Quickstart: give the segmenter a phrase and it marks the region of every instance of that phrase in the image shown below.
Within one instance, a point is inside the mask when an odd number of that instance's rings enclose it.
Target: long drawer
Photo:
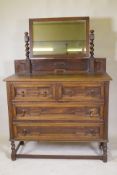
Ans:
[[[17,102],[12,105],[13,107],[13,120],[28,120],[26,121],[34,120],[47,121],[52,121],[50,122],[57,121],[81,121],[96,121],[94,122],[103,121],[104,119],[104,105],[100,103],[92,103],[94,104],[86,103],[38,103],[34,103],[30,102],[26,103],[25,102],[21,103]]]
[[[90,140],[94,141],[103,139],[103,125],[101,124],[90,124],[68,123],[67,124],[63,123],[33,123],[26,125],[28,124],[22,123],[15,123],[14,127],[13,125],[14,134],[14,138],[17,140],[28,140],[51,141],[90,141]]]
[[[96,101],[104,100],[104,87],[103,83],[94,82],[90,83],[72,82],[73,83],[63,82],[37,82],[32,83],[28,82],[24,83],[14,82],[16,83],[12,83],[11,92],[11,99],[15,101],[93,101],[91,100]]]

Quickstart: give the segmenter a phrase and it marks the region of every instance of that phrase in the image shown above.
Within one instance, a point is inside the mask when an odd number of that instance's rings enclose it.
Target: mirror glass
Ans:
[[[88,39],[89,30],[88,23],[88,17],[86,18],[71,18],[73,19],[66,18],[60,19],[62,18],[48,19],[30,19],[30,37],[31,55],[32,57],[36,57],[46,55],[67,55],[71,54],[70,55],[74,54],[86,56],[88,52],[88,44],[89,46]]]

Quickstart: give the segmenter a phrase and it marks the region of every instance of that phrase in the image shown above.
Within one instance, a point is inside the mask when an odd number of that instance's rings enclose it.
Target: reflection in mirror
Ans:
[[[76,20],[72,19],[70,20],[49,21],[45,21],[31,20],[31,32],[32,34],[31,39],[32,39],[31,43],[32,47],[32,54],[33,56],[44,55],[57,55],[64,54],[62,55],[71,54],[82,54],[86,55],[87,49],[87,25],[86,20]]]

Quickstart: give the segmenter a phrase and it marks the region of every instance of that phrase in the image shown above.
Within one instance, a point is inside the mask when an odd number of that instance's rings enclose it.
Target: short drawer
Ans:
[[[52,101],[54,100],[55,90],[54,85],[51,83],[44,83],[28,82],[24,83],[20,82],[14,82],[16,83],[12,83],[11,92],[12,96],[12,100],[19,101]]]
[[[104,104],[91,104],[87,103],[79,104],[75,103],[77,104],[70,103],[72,104],[66,103],[67,104],[57,103],[16,103],[14,104],[13,105],[13,119],[16,120],[33,120],[48,121],[52,121],[50,122],[57,121],[75,121],[96,121],[94,122],[103,121],[104,112],[103,105]]]
[[[18,139],[23,140],[28,140],[51,141],[87,141],[91,140],[93,141],[103,139],[103,125],[99,124],[82,124],[74,123],[76,124],[70,123],[65,124],[61,123],[44,123],[38,124],[40,123],[35,123],[33,124],[15,124],[13,127],[14,133],[14,137],[17,141]]]
[[[72,83],[73,82],[69,83],[63,83],[61,90],[62,91],[61,94],[60,100],[65,101],[85,101],[94,100],[96,101],[103,100],[104,96],[104,87],[103,83],[79,83],[81,82],[77,83]]]

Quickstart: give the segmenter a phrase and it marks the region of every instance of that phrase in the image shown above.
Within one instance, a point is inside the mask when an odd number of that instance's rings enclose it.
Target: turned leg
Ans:
[[[14,140],[11,140],[11,150],[12,150],[11,154],[11,158],[14,162],[16,159],[16,155],[15,144]]]
[[[107,162],[107,143],[103,143],[103,162]]]

